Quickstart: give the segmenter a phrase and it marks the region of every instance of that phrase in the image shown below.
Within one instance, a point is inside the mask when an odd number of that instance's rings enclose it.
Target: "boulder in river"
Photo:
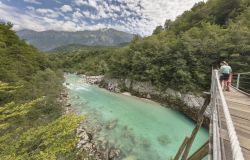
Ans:
[[[121,152],[119,149],[117,149],[111,148],[108,153],[108,158],[109,160],[113,160],[114,158],[119,157],[119,156]]]
[[[150,141],[144,138],[142,138],[142,144],[143,148],[147,149],[150,148],[151,144]]]
[[[163,135],[157,138],[158,142],[162,145],[166,145],[170,143],[170,139],[167,135]]]
[[[151,95],[149,94],[147,94],[146,98],[149,99],[151,99]]]
[[[108,130],[114,129],[117,125],[118,120],[112,120],[114,121],[109,121],[107,125],[106,124],[106,129],[110,129]]]
[[[136,156],[130,155],[127,157],[126,157],[123,159],[121,160],[137,160]]]
[[[71,104],[66,104],[66,107],[71,107]]]

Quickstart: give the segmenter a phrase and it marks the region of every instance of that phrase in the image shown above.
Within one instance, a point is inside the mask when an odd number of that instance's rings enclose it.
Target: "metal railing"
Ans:
[[[248,94],[249,96],[250,94],[250,72],[244,72],[246,73],[241,73],[233,74],[233,81],[232,86],[238,90],[242,91]]]
[[[225,99],[220,83],[218,74],[218,70],[213,70],[212,76],[211,93],[211,102],[210,104],[212,108],[212,111],[210,125],[210,135],[212,135],[212,138],[210,138],[210,149],[213,148],[210,151],[211,155],[209,157],[210,160],[218,160],[225,159],[224,141],[222,138],[222,133],[221,135],[222,128],[222,124],[221,126],[222,121],[220,115],[223,115],[224,120],[225,118],[226,129],[228,133],[231,149],[231,151],[233,160],[244,160],[244,159],[238,139],[233,123],[232,119],[230,115],[228,106]]]

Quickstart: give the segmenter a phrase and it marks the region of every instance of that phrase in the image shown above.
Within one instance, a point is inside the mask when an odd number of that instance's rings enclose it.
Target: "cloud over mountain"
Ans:
[[[48,30],[58,30],[71,31],[92,30],[111,27],[120,30],[136,34],[147,35],[151,34],[154,28],[158,25],[163,25],[166,19],[174,19],[186,10],[190,9],[196,2],[203,1],[201,0],[154,0],[156,1],[148,0],[75,0],[66,1],[50,0],[22,0],[18,1],[12,0],[0,0],[1,3],[0,8],[0,18],[6,21],[11,21],[14,25],[15,29],[31,29],[39,31]]]

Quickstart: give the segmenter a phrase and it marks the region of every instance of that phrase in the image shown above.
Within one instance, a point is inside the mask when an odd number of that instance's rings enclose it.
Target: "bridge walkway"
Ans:
[[[223,92],[226,100],[233,123],[240,145],[243,155],[245,159],[250,159],[250,97],[244,94],[233,88],[231,88],[230,92]],[[226,126],[225,118],[223,113],[222,108],[220,108],[221,128],[221,135],[223,139],[225,152],[226,160],[228,160],[232,159],[232,156],[229,139]]]
[[[213,70],[212,74],[211,89],[209,93],[206,97],[205,101],[198,114],[197,119],[197,123],[195,127],[190,136],[185,138],[178,151],[174,159],[177,160],[180,158],[183,160],[199,160],[203,158],[207,155],[209,160],[250,160],[250,94],[244,92],[249,90],[245,89],[245,91],[242,90],[242,86],[246,86],[245,84],[249,84],[250,82],[249,80],[241,82],[240,78],[245,80],[250,78],[242,77],[244,75],[250,75],[250,72],[244,73],[238,73],[236,87],[231,87],[230,92],[226,91],[223,92],[222,87],[220,83],[218,70]],[[194,153],[188,157],[189,152],[193,142],[203,121],[204,117],[203,115],[208,105],[211,112],[210,118],[209,131],[209,140]],[[241,83],[244,85],[239,85]]]

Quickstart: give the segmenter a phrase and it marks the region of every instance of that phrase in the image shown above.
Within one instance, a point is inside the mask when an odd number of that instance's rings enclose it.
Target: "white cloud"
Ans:
[[[62,14],[61,13],[51,9],[39,8],[34,11],[40,15],[52,18],[56,18],[60,16],[60,15],[64,15]],[[34,15],[34,12],[33,13]]]
[[[98,6],[97,1],[99,0],[74,0],[74,3],[78,6],[80,6],[85,5],[90,6],[94,8],[97,8]]]
[[[84,16],[78,11],[77,11],[73,13],[73,17],[80,18]]]
[[[26,8],[32,11],[36,10],[35,9],[35,8],[31,6],[27,6]]]
[[[131,0],[116,0],[117,3],[122,3],[119,5],[110,2],[113,0],[104,1],[100,0],[73,0],[72,6],[62,4],[60,8],[40,8],[36,9],[31,6],[27,6],[25,11],[22,11],[10,6],[6,6],[3,2],[0,6],[0,14],[2,18],[13,23],[16,29],[20,29],[24,28],[33,29],[38,31],[51,29],[72,31],[88,29],[97,29],[109,27],[125,31],[143,35],[150,35],[157,25],[163,25],[166,19],[174,20],[175,18],[186,10],[190,9],[196,2],[203,1],[201,0]],[[23,0],[28,3],[42,4],[38,0]],[[96,9],[94,12],[93,9],[87,8],[89,6]]]
[[[9,21],[13,23],[14,25],[13,29],[14,28],[15,30],[28,29],[39,31],[50,30],[57,30],[72,31],[83,30],[91,28],[92,27],[86,27],[85,23],[79,24],[69,20],[63,21],[65,20],[58,20],[53,18],[36,15],[33,13],[41,12],[39,13],[46,14],[50,13],[54,10],[46,9],[37,9],[36,12],[32,12],[29,14],[24,14],[15,8],[1,3],[0,8],[0,14],[4,21]]]
[[[97,5],[96,0],[88,0],[89,6],[91,6],[95,8],[97,8]]]
[[[155,1],[149,0],[143,0],[139,1],[131,0],[116,0],[123,3],[126,3],[126,6],[120,6],[123,8],[122,15],[120,16],[128,17],[135,13],[133,13],[126,10],[124,9],[128,8],[136,13],[137,16],[141,15],[141,20],[136,21],[134,20],[132,21],[137,23],[136,24],[134,23],[129,25],[135,25],[138,27],[134,28],[129,27],[135,32],[138,33],[145,35],[151,34],[154,29],[157,25],[164,25],[166,19],[169,19],[174,20],[177,16],[181,14],[186,10],[190,9],[196,2],[202,1],[204,0],[153,0]],[[130,19],[129,17],[128,20]]]
[[[80,18],[84,17],[84,15],[78,11],[76,11],[74,12],[72,18],[73,16],[73,20],[71,21],[75,22],[79,22],[80,20]]]
[[[71,6],[67,5],[63,5],[60,9],[64,12],[71,12],[72,10]]]
[[[24,0],[24,2],[36,4],[43,4],[37,0]]]
[[[36,12],[43,14],[52,13],[54,11],[50,9],[39,8],[35,10],[37,11]]]
[[[11,7],[4,4],[1,4],[0,7],[0,14],[3,18],[5,21],[9,21],[14,24],[14,29],[18,30],[21,29],[31,29],[39,31],[44,30],[45,30],[44,22],[40,19],[36,19],[28,15],[23,14],[19,12],[16,8]]]
[[[58,0],[55,0],[56,3],[60,4],[63,3]]]
[[[79,6],[84,5],[88,5],[88,1],[86,0],[74,0],[74,3]]]

